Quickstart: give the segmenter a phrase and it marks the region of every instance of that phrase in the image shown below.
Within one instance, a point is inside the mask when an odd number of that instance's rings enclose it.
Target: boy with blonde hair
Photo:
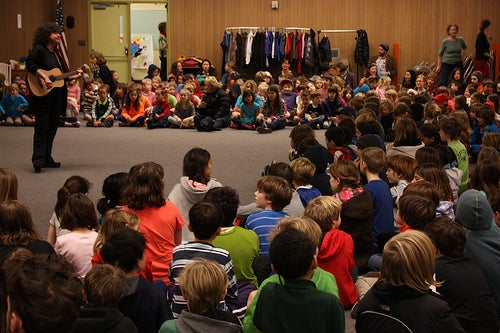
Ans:
[[[337,281],[341,301],[346,309],[350,308],[358,299],[356,288],[351,274],[355,266],[354,255],[354,243],[352,237],[343,231],[338,230],[341,222],[341,218],[342,202],[338,199],[326,196],[322,196],[311,200],[309,204],[305,209],[304,216],[308,217],[315,221],[321,229],[323,236],[322,241],[319,247],[318,260],[318,266],[334,275]]]
[[[269,246],[270,242],[268,238],[270,231],[276,227],[281,219],[287,215],[282,209],[289,204],[292,198],[292,189],[285,179],[277,176],[265,176],[260,178],[257,184],[257,189],[255,193],[255,202],[257,207],[265,210],[261,212],[249,215],[245,224],[246,228],[254,231],[259,237],[260,249],[260,253],[267,255],[269,252]]]
[[[155,91],[152,90],[152,80],[148,78],[146,78],[142,80],[142,96],[146,97],[150,102],[152,106],[156,104],[156,96]]]
[[[159,333],[170,333],[191,331],[194,326],[197,332],[225,332],[230,333],[235,332],[242,332],[241,322],[232,313],[219,310],[217,308],[220,302],[224,300],[229,283],[227,274],[217,262],[201,258],[197,258],[190,261],[185,267],[181,273],[179,278],[179,282],[183,297],[187,302],[188,310],[183,311],[177,320],[167,320],[160,328]]]
[[[313,179],[316,169],[316,167],[308,158],[302,157],[292,161],[290,165],[293,171],[293,185],[300,197],[302,203],[305,208],[312,198],[313,199],[322,195],[320,191],[317,188],[310,184],[311,179]]]

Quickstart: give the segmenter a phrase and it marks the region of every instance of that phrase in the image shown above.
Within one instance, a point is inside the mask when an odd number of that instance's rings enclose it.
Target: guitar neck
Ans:
[[[78,74],[78,71],[74,71],[66,73],[65,73],[51,77],[50,78],[52,82],[59,80],[67,78],[72,76]]]

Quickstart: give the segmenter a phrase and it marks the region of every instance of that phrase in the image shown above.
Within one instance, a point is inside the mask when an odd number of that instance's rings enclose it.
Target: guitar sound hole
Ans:
[[[55,82],[57,80],[55,76],[54,75],[50,75],[49,78],[52,82]]]

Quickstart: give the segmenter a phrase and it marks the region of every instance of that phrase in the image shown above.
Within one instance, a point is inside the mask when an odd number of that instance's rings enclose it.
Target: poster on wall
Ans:
[[[153,43],[153,39],[151,34],[131,34],[131,65],[133,69],[141,69],[148,68],[148,66],[154,62]]]

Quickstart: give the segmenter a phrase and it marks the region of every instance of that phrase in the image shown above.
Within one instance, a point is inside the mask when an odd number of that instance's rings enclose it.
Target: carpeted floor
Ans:
[[[213,176],[223,184],[231,186],[239,191],[241,203],[253,202],[256,182],[261,174],[263,167],[273,159],[288,161],[289,139],[290,128],[263,135],[250,131],[240,131],[228,128],[220,132],[197,132],[193,130],[165,129],[148,130],[144,128],[119,128],[116,123],[114,128],[60,128],[56,137],[53,155],[56,160],[63,163],[61,169],[43,169],[40,174],[34,173],[31,162],[33,128],[27,127],[0,127],[0,167],[13,169],[19,179],[19,198],[25,201],[31,209],[37,226],[42,234],[46,234],[49,219],[53,210],[57,191],[70,175],[80,175],[89,179],[93,186],[89,194],[95,203],[101,196],[102,183],[106,176],[119,171],[127,172],[135,164],[148,161],[159,162],[165,169],[165,191],[167,195],[182,174],[182,162],[184,154],[193,147],[202,147],[211,153],[213,165]]]

